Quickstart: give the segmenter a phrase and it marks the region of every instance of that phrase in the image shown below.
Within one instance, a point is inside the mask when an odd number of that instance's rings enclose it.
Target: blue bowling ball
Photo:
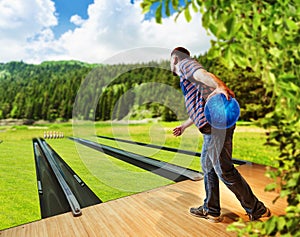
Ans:
[[[204,113],[206,118],[211,126],[218,129],[225,129],[233,126],[237,121],[240,115],[240,108],[238,103],[236,99],[231,97],[228,101],[224,94],[217,94],[209,98],[209,99],[206,103],[204,109]]]

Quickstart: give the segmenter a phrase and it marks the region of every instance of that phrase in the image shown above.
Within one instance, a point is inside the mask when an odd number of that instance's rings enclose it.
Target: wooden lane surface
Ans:
[[[198,206],[203,203],[204,195],[204,185],[203,181],[192,181],[188,180],[119,199],[82,209],[83,215],[79,217],[73,217],[71,213],[67,213],[9,229],[0,232],[1,237],[29,237],[42,236],[42,237],[77,236],[166,236],[235,236],[234,232],[226,232],[226,227],[240,217],[248,221],[248,218],[232,192],[227,189],[225,185],[221,183],[220,187],[223,222],[219,223],[212,223],[206,220],[189,215],[189,208],[193,206]],[[283,215],[286,204],[285,200],[280,199],[274,204],[271,203],[277,195],[277,193],[264,192],[264,186],[270,182],[264,175],[265,171],[265,166],[253,165],[246,164],[238,167],[238,169],[251,186],[253,191],[261,201],[267,205],[275,215]]]

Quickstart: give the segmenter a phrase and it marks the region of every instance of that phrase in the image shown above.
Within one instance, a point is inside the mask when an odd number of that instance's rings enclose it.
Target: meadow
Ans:
[[[199,157],[192,156],[169,152],[161,150],[97,138],[96,135],[100,135],[118,138],[200,152],[201,148],[202,137],[195,127],[188,128],[182,136],[177,138],[172,135],[172,129],[180,124],[180,122],[151,122],[127,124],[107,122],[98,122],[91,124],[74,126],[70,123],[48,124],[40,124],[32,126],[0,126],[0,133],[0,168],[0,185],[1,189],[0,196],[1,203],[0,210],[0,230],[40,219],[39,201],[37,188],[36,175],[32,142],[32,137],[44,137],[44,131],[56,131],[64,133],[64,139],[47,139],[48,144],[57,152],[98,196],[104,202],[173,183],[169,180],[103,154],[94,150],[75,143],[66,137],[71,136],[78,136],[86,138],[108,145],[179,165],[201,171]],[[234,137],[234,148],[233,157],[237,159],[272,166],[274,157],[278,156],[276,149],[265,145],[266,139],[265,131],[250,123],[238,123]]]

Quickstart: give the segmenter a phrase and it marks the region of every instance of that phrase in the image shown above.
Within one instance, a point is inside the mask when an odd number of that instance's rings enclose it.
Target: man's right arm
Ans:
[[[233,91],[230,90],[223,81],[221,81],[218,77],[213,74],[208,72],[204,69],[199,69],[194,72],[193,76],[195,80],[205,84],[206,85],[216,89],[213,91],[209,97],[210,97],[215,94],[220,93],[224,94],[227,97],[225,98],[229,99],[231,95],[233,97],[235,96]]]
[[[178,126],[177,127],[173,129],[173,135],[177,137],[178,136],[182,135],[185,129],[193,124],[193,122],[190,118],[186,120],[182,125]]]

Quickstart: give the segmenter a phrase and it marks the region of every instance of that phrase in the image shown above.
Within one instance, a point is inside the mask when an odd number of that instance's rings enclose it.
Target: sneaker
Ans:
[[[190,211],[191,214],[198,217],[206,219],[214,223],[217,223],[222,221],[222,220],[221,216],[213,216],[209,214],[208,213],[208,212],[204,210],[203,206],[202,206],[195,208],[191,208]]]
[[[271,212],[269,208],[266,208],[265,212],[264,213],[260,215],[254,216],[252,214],[248,214],[250,222],[251,221],[255,221],[260,219],[261,218],[269,217],[271,216]]]

